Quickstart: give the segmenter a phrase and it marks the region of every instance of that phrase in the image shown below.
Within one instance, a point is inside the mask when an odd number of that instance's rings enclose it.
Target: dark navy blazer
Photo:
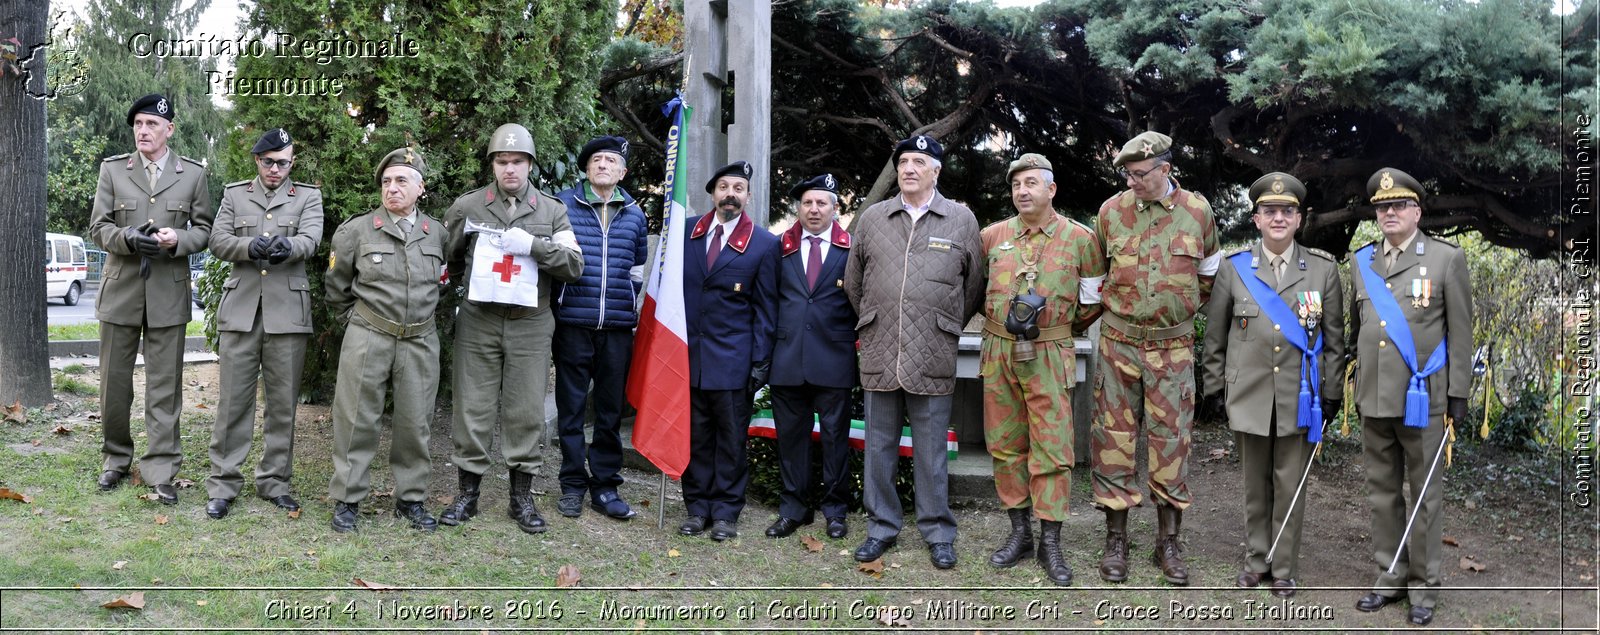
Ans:
[[[844,291],[843,282],[851,236],[835,222],[832,228],[830,246],[821,267],[816,288],[809,289],[801,252],[811,248],[804,240],[803,228],[797,223],[782,235],[780,243],[782,255],[778,286],[777,328],[772,359],[771,385],[798,386],[804,384],[836,388],[851,388],[858,384],[856,340],[857,316]]]
[[[685,221],[693,229],[685,236],[684,295],[688,336],[690,387],[705,390],[742,390],[748,387],[752,363],[771,361],[776,308],[779,255],[778,239],[765,229],[756,227],[747,215],[741,215],[732,233],[724,238],[723,248],[710,272],[706,271],[706,254],[715,215],[705,214]]]

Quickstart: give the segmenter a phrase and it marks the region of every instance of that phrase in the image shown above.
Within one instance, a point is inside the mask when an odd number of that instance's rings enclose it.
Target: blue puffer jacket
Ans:
[[[579,281],[565,284],[554,307],[556,320],[562,325],[595,328],[635,328],[638,317],[635,307],[642,283],[632,281],[630,272],[633,267],[647,265],[647,219],[632,197],[619,187],[624,204],[619,214],[611,220],[608,230],[602,230],[598,212],[586,199],[584,181],[576,186],[560,192],[556,196],[566,205],[571,225],[583,253],[584,265]]]

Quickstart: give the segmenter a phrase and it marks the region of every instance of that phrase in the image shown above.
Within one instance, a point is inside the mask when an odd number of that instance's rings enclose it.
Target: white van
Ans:
[[[84,241],[81,237],[56,233],[45,233],[45,268],[47,284],[47,299],[59,297],[69,306],[76,305],[82,296],[88,275],[88,264]]]

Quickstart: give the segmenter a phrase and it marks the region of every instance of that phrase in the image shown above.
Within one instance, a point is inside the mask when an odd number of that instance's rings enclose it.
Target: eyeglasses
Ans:
[[[1374,206],[1376,214],[1380,216],[1388,214],[1397,215],[1416,204],[1414,201],[1406,200],[1387,203],[1380,203]]]
[[[1142,180],[1151,174],[1159,170],[1162,167],[1159,165],[1150,169],[1142,171],[1135,171],[1131,172],[1126,168],[1119,168],[1117,172],[1119,176],[1125,179],[1129,178],[1130,176],[1136,180]]]
[[[281,169],[287,169],[293,164],[293,158],[277,160],[257,157],[257,161],[265,168],[270,169],[276,168]]]
[[[1256,213],[1265,218],[1281,217],[1286,219],[1295,217],[1300,211],[1295,207],[1290,206],[1288,207],[1259,207]]]

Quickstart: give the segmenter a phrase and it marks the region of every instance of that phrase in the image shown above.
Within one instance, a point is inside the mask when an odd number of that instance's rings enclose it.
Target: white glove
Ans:
[[[513,227],[503,232],[495,242],[495,246],[512,255],[526,256],[530,255],[534,237],[523,229]]]

